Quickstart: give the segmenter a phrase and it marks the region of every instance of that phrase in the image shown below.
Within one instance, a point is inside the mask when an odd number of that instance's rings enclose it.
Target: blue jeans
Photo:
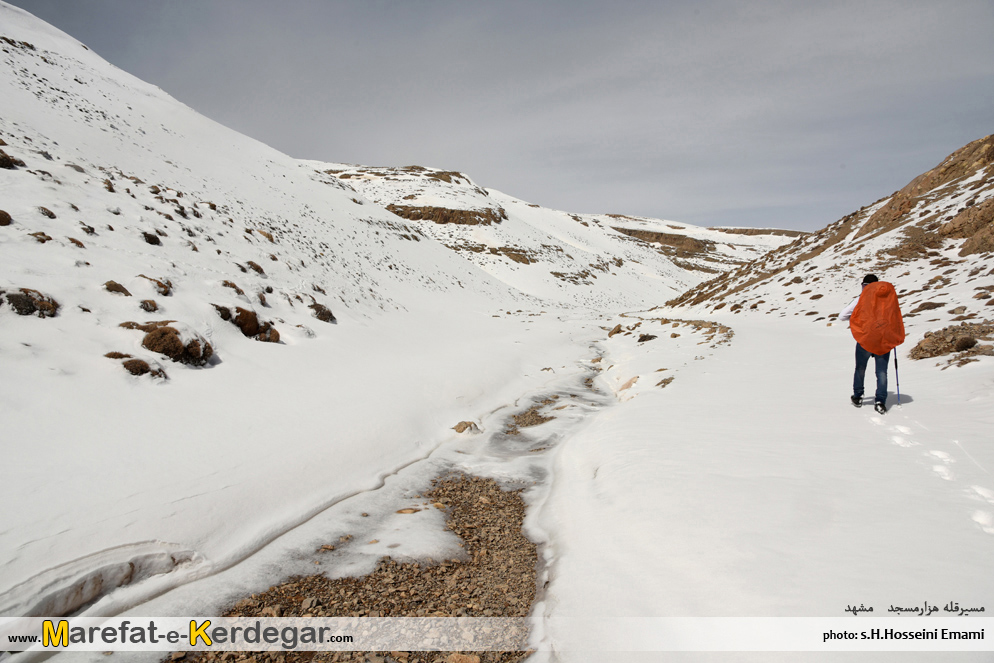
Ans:
[[[887,373],[890,353],[882,355],[873,355],[857,343],[855,353],[856,364],[855,369],[853,389],[854,396],[862,398],[864,391],[865,372],[870,357],[874,357],[877,385],[874,400],[878,403],[886,403],[887,393]]]

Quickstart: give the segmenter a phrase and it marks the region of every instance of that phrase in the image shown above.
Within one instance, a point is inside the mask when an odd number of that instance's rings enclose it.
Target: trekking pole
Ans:
[[[897,394],[898,406],[902,405],[901,404],[900,389],[899,381],[898,362],[898,354],[895,347],[894,351],[895,357],[895,375],[897,390]]]

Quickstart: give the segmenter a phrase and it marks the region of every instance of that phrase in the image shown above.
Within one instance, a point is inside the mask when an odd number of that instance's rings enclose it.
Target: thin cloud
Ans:
[[[817,228],[899,187],[961,145],[991,132],[994,125],[994,5],[988,2],[762,3],[554,2],[541,3],[369,2],[266,2],[250,0],[185,3],[109,0],[69,3],[53,0],[14,0],[17,4],[76,36],[117,65],[161,87],[208,116],[297,157],[387,165],[421,164],[463,170],[480,183],[544,205],[580,212],[609,211],[669,218],[693,223]]]

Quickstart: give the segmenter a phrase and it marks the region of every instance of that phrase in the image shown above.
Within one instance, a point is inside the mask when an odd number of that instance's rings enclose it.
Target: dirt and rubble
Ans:
[[[537,548],[521,531],[526,508],[518,490],[504,490],[495,480],[460,474],[435,480],[431,489],[423,494],[423,508],[443,509],[447,517],[447,528],[460,537],[464,551],[463,559],[404,561],[382,558],[373,572],[361,577],[329,578],[323,575],[296,577],[239,601],[223,616],[227,617],[527,617],[536,596]],[[488,652],[319,652],[219,652],[175,653],[166,660],[201,661],[242,661],[285,663],[339,661],[382,663],[508,663],[525,660],[528,651]],[[324,545],[320,550],[329,552],[356,542],[349,536]]]
[[[978,323],[964,322],[958,325],[951,325],[937,331],[926,332],[924,336],[909,353],[911,359],[920,359],[940,357],[950,355],[946,368],[951,365],[960,366],[977,361],[979,356],[994,356],[994,345],[980,343],[979,341],[994,341],[994,321],[986,320]]]

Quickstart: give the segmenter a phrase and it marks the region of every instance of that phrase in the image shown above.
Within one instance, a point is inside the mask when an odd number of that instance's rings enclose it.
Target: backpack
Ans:
[[[854,338],[865,350],[875,355],[884,355],[905,341],[905,330],[896,292],[891,283],[879,281],[865,285],[850,319],[850,328]]]

